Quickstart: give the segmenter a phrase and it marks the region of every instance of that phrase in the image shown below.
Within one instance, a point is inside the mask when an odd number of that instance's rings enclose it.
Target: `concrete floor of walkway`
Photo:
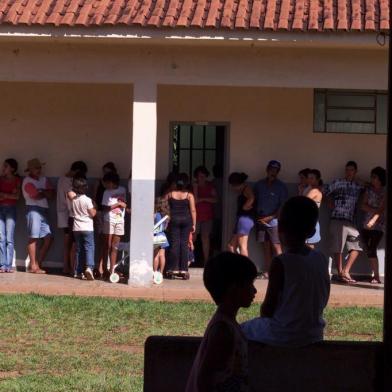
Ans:
[[[202,277],[202,269],[190,269],[191,277],[190,281],[174,280],[166,280],[160,285],[143,288],[130,287],[124,283],[113,284],[102,281],[85,281],[55,274],[37,275],[24,272],[18,272],[11,274],[0,274],[0,293],[34,293],[46,295],[98,296],[119,298],[144,299],[163,301],[170,301],[193,300],[211,301],[208,293],[203,286]],[[346,306],[383,306],[383,285],[371,285],[365,282],[360,282],[352,285],[332,284],[329,306],[339,307]],[[255,284],[258,291],[256,301],[261,301],[264,297],[267,285],[267,280],[256,280]]]

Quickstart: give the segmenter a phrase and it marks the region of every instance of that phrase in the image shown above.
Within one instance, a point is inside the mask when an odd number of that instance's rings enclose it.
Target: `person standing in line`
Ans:
[[[63,176],[59,178],[57,185],[57,202],[56,206],[57,214],[57,224],[58,228],[62,229],[64,234],[64,250],[63,273],[68,275],[73,273],[75,261],[75,248],[73,247],[74,241],[72,233],[73,228],[71,202],[67,196],[68,192],[72,189],[72,180],[76,175],[85,176],[88,170],[86,163],[82,161],[74,161],[72,164],[68,172]]]
[[[76,277],[81,279],[94,280],[93,270],[94,266],[94,252],[95,248],[94,239],[94,228],[93,219],[96,214],[96,210],[91,199],[86,194],[88,190],[87,180],[82,176],[80,177],[76,176],[73,180],[72,187],[72,191],[68,193],[68,198],[71,199],[73,222],[73,233],[76,244]]]
[[[320,171],[316,169],[309,169],[308,176],[308,183],[309,185],[304,195],[314,201],[319,208],[320,208],[323,196],[321,189],[323,184]],[[314,248],[316,244],[321,241],[320,226],[319,220],[316,225],[315,232],[313,236],[307,239],[306,243],[310,248]]]
[[[4,161],[2,171],[2,175],[0,178],[0,272],[13,273],[12,265],[14,254],[14,235],[16,220],[16,204],[20,196],[20,192],[21,180],[17,173],[18,167],[18,162],[14,159],[11,158]]]
[[[97,279],[102,277],[104,271],[103,264],[103,245],[104,241],[103,232],[103,218],[104,214],[102,202],[103,195],[105,191],[105,187],[103,181],[103,177],[98,179],[94,187],[93,198],[96,205],[97,212],[94,221],[95,233],[98,246],[98,252],[97,250],[98,258],[94,271],[94,275]],[[104,177],[108,173],[113,173],[117,174],[117,168],[113,162],[106,162],[102,167],[102,173]]]
[[[117,261],[118,248],[121,238],[124,234],[125,230],[125,211],[127,207],[126,200],[126,189],[122,186],[120,186],[120,180],[119,175],[113,172],[110,172],[104,175],[103,180],[106,189],[103,195],[102,204],[104,213],[103,220],[103,237],[104,241],[103,246],[103,264],[102,268],[105,275],[113,274],[115,265]],[[108,274],[107,270],[107,263],[108,257],[110,260],[110,269]]]
[[[331,251],[334,263],[337,269],[339,280],[345,283],[356,283],[350,274],[350,270],[362,250],[359,239],[360,234],[354,222],[355,221],[356,209],[358,201],[363,190],[363,186],[356,179],[358,169],[356,161],[348,161],[345,167],[345,177],[341,179],[337,179],[330,184],[328,188],[327,195],[329,199],[329,205],[332,210],[330,225]],[[346,245],[348,252],[347,264],[343,267],[343,251]]]
[[[297,187],[298,191],[298,195],[306,195],[309,189],[309,178],[308,176],[311,169],[307,168],[303,169],[298,172],[299,183]]]
[[[169,260],[166,273],[166,277],[169,279],[180,277],[185,280],[189,280],[190,276],[188,270],[188,260],[189,250],[188,246],[189,236],[191,232],[195,232],[196,220],[196,209],[194,196],[189,191],[189,176],[185,173],[180,173],[177,177],[175,183],[175,189],[167,194],[166,197],[168,199],[170,210],[169,235]]]
[[[248,174],[235,172],[230,174],[229,179],[229,183],[235,192],[239,193],[237,200],[237,215],[234,233],[229,243],[228,248],[231,253],[236,253],[238,248],[241,255],[248,257],[248,240],[250,232],[254,226],[254,205],[255,197],[252,188],[246,182]]]
[[[377,249],[385,231],[385,216],[386,194],[385,185],[386,187],[386,170],[381,167],[375,167],[371,172],[371,181],[370,186],[366,188],[363,199],[362,198],[361,208],[366,214],[363,227],[361,234],[362,243],[364,244],[367,255],[369,259],[373,275],[371,282],[373,284],[380,284],[379,266],[377,254]]]
[[[288,193],[287,186],[277,178],[281,169],[281,162],[272,159],[267,165],[266,171],[267,175],[265,179],[263,179],[256,183],[254,192],[256,197],[256,219],[257,241],[263,243],[264,265],[264,269],[262,275],[264,278],[268,278],[269,271],[272,259],[272,255],[276,256],[282,254],[282,248],[280,242],[278,231],[278,215],[281,208],[288,197]]]
[[[194,171],[194,175],[195,181],[193,185],[193,193],[195,198],[197,219],[196,226],[196,235],[201,235],[202,248],[203,252],[203,260],[204,264],[208,260],[210,253],[210,241],[213,227],[214,213],[214,206],[217,201],[217,194],[215,189],[211,182],[206,179],[209,177],[209,172],[205,166],[199,166]]]
[[[55,196],[55,192],[53,187],[48,178],[42,175],[42,167],[45,163],[41,163],[39,159],[35,158],[28,161],[26,170],[27,174],[22,183],[22,191],[25,199],[27,212],[26,214],[28,234],[29,239],[27,247],[30,263],[29,261],[28,272],[40,274],[47,273],[42,268],[42,264],[52,243],[52,234],[49,223],[49,218],[48,214],[49,208],[48,200],[52,200]],[[44,241],[38,252],[38,245],[40,240]]]

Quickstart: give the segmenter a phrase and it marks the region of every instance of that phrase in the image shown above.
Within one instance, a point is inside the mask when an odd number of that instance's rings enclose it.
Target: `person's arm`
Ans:
[[[274,314],[278,305],[279,297],[283,289],[284,281],[284,268],[281,262],[277,256],[272,262],[269,274],[269,278],[267,290],[266,295],[264,301],[261,306],[260,311],[261,317],[272,317]]]
[[[56,192],[54,188],[49,180],[50,179],[46,179],[45,189],[43,190],[42,191],[42,192],[47,199],[50,200],[54,199],[56,195]]]
[[[246,186],[245,190],[244,188],[244,193],[243,193],[246,198],[246,202],[244,204],[242,208],[244,211],[248,211],[252,209],[255,201],[255,197],[252,189],[248,186]]]
[[[369,212],[373,212],[374,214],[370,220],[366,223],[366,227],[369,229],[373,228],[374,226],[380,218],[383,213],[385,210],[385,194],[380,204],[380,207],[377,209],[373,209]]]
[[[197,381],[197,386],[199,391],[214,391],[214,377],[217,372],[227,369],[230,365],[229,362],[232,356],[234,349],[235,339],[233,331],[227,323],[223,322],[218,322],[211,327],[207,336],[206,335],[207,340],[206,351],[204,359],[200,365],[200,369]]]
[[[15,182],[15,186],[11,193],[6,193],[2,192],[0,195],[0,198],[4,199],[19,200],[21,191],[21,187],[20,180],[16,180]]]
[[[31,198],[35,200],[41,200],[45,198],[46,197],[44,193],[40,190],[33,184],[32,183],[28,183],[24,185],[24,190],[29,196]]]
[[[213,204],[217,203],[218,201],[217,193],[215,187],[212,186],[211,189],[211,197],[201,198],[198,199],[199,202],[207,202]]]
[[[311,189],[307,194],[306,197],[307,197],[312,200],[316,202],[321,202],[322,198],[322,194],[320,190],[316,188],[315,189]]]
[[[190,211],[192,219],[192,231],[193,233],[196,229],[196,214],[195,199],[193,195],[189,193],[188,198],[190,207]]]
[[[96,216],[96,212],[97,212],[95,208],[93,208],[95,207],[91,208],[87,210],[90,217],[93,218]]]

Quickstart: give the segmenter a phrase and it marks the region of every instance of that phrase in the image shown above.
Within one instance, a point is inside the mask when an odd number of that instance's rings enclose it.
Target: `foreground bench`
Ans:
[[[382,343],[328,341],[299,349],[289,349],[275,348],[256,343],[249,343],[249,378],[251,391],[275,391],[279,392],[292,391],[332,392],[347,391],[381,391],[382,371]],[[187,379],[201,339],[194,337],[172,337],[150,336],[145,344],[144,392],[184,392]]]

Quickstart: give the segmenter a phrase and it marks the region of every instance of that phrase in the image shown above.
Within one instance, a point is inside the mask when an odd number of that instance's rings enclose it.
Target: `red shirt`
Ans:
[[[21,179],[18,177],[16,177],[12,180],[8,180],[4,177],[0,177],[0,193],[15,194],[16,194],[19,187],[20,187]],[[4,198],[5,199],[0,199],[0,205],[3,206],[15,206],[17,202],[17,200],[16,199]]]
[[[214,204],[209,202],[201,201],[203,202],[196,202],[196,213],[197,221],[200,222],[212,220],[214,217]],[[197,199],[204,198],[213,198],[215,195],[213,186],[211,182],[206,182],[204,186],[202,187],[196,184]]]

